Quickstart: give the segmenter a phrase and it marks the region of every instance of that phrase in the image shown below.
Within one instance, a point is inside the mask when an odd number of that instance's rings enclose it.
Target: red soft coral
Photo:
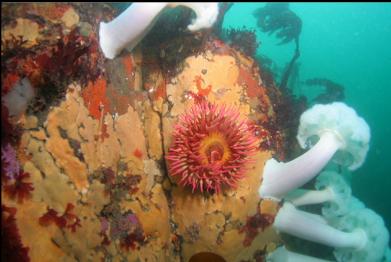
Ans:
[[[2,147],[1,152],[2,173],[4,192],[12,199],[16,199],[20,204],[23,200],[31,198],[31,192],[34,188],[31,183],[24,181],[30,177],[29,173],[25,172],[21,169],[17,159],[16,153],[13,147],[9,143]]]
[[[58,212],[53,209],[48,209],[47,213],[46,213],[42,216],[39,219],[39,224],[42,226],[47,226],[54,222],[59,228],[64,228],[66,225],[66,219],[61,216],[58,216]]]
[[[16,208],[7,207],[2,204],[2,210],[1,237],[2,241],[1,246],[2,247],[1,258],[2,261],[18,261],[22,262],[26,261],[30,261],[28,254],[29,248],[23,246],[17,226],[15,216],[17,211]]]
[[[263,231],[274,222],[274,216],[267,214],[256,213],[255,215],[247,218],[246,226],[245,224],[239,231],[239,233],[241,233],[245,232],[246,236],[243,242],[244,247],[245,246],[250,246],[252,242],[258,234],[259,233],[259,229]]]
[[[16,179],[9,180],[5,186],[4,187],[4,192],[12,199],[17,199],[18,202],[21,203],[25,200],[31,198],[31,193],[34,189],[34,188],[31,183],[22,181],[25,179],[29,178],[30,174],[20,170],[19,175],[14,178]]]
[[[76,232],[77,227],[81,227],[80,220],[76,215],[71,212],[74,208],[74,205],[70,203],[69,202],[64,213],[62,216],[59,216],[57,212],[53,209],[48,209],[47,213],[40,217],[39,220],[40,225],[45,226],[47,226],[54,222],[59,228],[69,228],[72,232]]]
[[[68,204],[66,210],[63,216],[66,220],[67,221],[67,225],[66,227],[71,229],[72,232],[75,232],[77,227],[81,227],[80,220],[75,214],[74,214],[70,212],[74,209],[74,205],[69,203]]]

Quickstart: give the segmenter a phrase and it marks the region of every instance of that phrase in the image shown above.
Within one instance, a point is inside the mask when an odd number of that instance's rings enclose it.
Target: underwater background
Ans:
[[[302,19],[302,30],[300,36],[300,56],[296,62],[298,68],[296,75],[292,74],[289,86],[297,96],[303,95],[307,97],[309,101],[325,90],[320,87],[309,86],[304,84],[304,80],[316,78],[326,78],[343,86],[345,95],[343,101],[355,109],[358,114],[366,120],[371,129],[371,137],[370,148],[364,165],[351,175],[352,190],[353,194],[368,206],[383,217],[389,230],[391,229],[391,166],[390,162],[391,134],[390,116],[391,112],[391,4],[387,3],[319,3],[315,4],[301,3],[290,3],[289,8]],[[270,58],[282,69],[290,60],[294,52],[294,41],[279,46],[280,39],[262,32],[257,26],[256,18],[253,14],[254,10],[263,7],[266,3],[235,3],[225,16],[223,27],[228,28],[246,28],[255,30],[258,42],[257,55],[265,55]]]
[[[2,190],[2,254],[2,260],[11,261],[107,261],[262,261],[284,249],[320,258],[347,261],[390,261],[391,249],[383,251],[389,237],[381,218],[365,214],[371,209],[384,219],[385,226],[391,231],[391,186],[389,154],[391,129],[389,124],[391,89],[391,3],[241,3],[206,3],[202,13],[191,7],[166,8],[148,31],[133,48],[129,42],[114,54],[107,50],[107,40],[117,46],[124,34],[133,32],[142,27],[136,20],[146,10],[150,11],[161,3],[133,5],[142,9],[128,8],[131,3],[62,3],[2,4]],[[271,158],[287,163],[304,153],[296,139],[300,115],[315,104],[328,104],[336,101],[345,103],[367,122],[371,130],[370,146],[363,165],[351,172],[336,163],[329,163],[334,175],[350,184],[353,196],[363,202],[368,209],[352,201],[346,207],[358,208],[337,226],[357,240],[362,235],[345,226],[357,218],[369,227],[366,248],[333,250],[337,232],[317,233],[334,244],[301,239],[281,229],[281,223],[313,232],[322,222],[329,223],[322,216],[286,218],[287,210],[293,203],[287,194],[280,202],[263,195],[260,185],[267,184],[267,164]],[[188,26],[205,13],[205,6],[216,11],[214,26],[193,32]],[[188,169],[196,173],[217,161],[225,163],[217,169],[233,175],[228,182],[214,168],[206,177],[189,176]],[[235,123],[239,114],[245,114],[249,124],[243,131]],[[118,31],[118,14],[133,9],[120,24],[127,26]],[[313,215],[320,213],[321,204],[302,208]],[[244,177],[242,168],[251,157],[255,159]],[[205,161],[186,162],[195,153]],[[315,178],[304,185],[304,189],[311,189],[316,185]],[[106,36],[109,23],[117,34]],[[335,116],[331,108],[321,117]],[[249,143],[231,142],[238,137]],[[250,144],[260,140],[258,149]],[[307,168],[300,166],[298,173]]]

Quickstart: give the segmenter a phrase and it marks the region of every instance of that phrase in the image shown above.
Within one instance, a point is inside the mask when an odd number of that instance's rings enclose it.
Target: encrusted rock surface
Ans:
[[[227,261],[255,261],[259,256],[274,248],[279,239],[270,226],[278,209],[278,203],[259,199],[258,193],[265,161],[271,157],[274,148],[261,147],[236,190],[226,189],[220,194],[202,194],[180,186],[168,175],[164,157],[170,145],[173,128],[179,116],[194,103],[194,94],[214,103],[232,105],[238,108],[242,116],[257,125],[257,133],[260,143],[278,138],[269,136],[262,124],[275,121],[275,112],[255,62],[211,35],[202,40],[201,52],[195,52],[183,58],[182,65],[175,74],[168,76],[157,64],[157,60],[145,61],[140,48],[130,53],[124,52],[117,58],[110,61],[103,59],[97,44],[98,21],[111,19],[114,15],[111,9],[103,4],[45,4],[2,4],[2,42],[9,44],[1,47],[6,60],[2,67],[2,94],[9,91],[22,75],[27,76],[35,88],[36,96],[28,111],[13,125],[19,128],[21,135],[9,134],[1,141],[11,145],[16,151],[16,160],[24,172],[29,174],[22,182],[32,184],[33,190],[26,191],[27,197],[19,199],[4,189],[12,179],[2,182],[2,207],[16,207],[15,219],[22,246],[27,248],[30,261],[188,261],[200,252],[213,252]],[[73,50],[72,43],[64,43],[64,59],[54,60],[59,40],[64,36],[71,36],[73,32],[81,45],[87,41],[88,49],[78,49],[72,66],[66,62]],[[62,75],[46,77],[44,66],[55,62]],[[70,72],[73,67],[82,70],[80,75]],[[58,32],[47,32],[53,28],[59,28]],[[15,68],[12,64],[14,60],[19,64]]]
[[[253,240],[249,246],[245,244],[247,236],[241,229],[245,227],[248,218],[255,215],[258,211],[262,215],[274,215],[278,208],[276,203],[259,199],[258,190],[265,161],[270,158],[270,151],[261,151],[254,157],[255,163],[250,166],[245,178],[240,181],[237,189],[226,189],[222,194],[207,195],[196,192],[191,194],[191,189],[174,186],[171,192],[172,210],[172,220],[178,226],[176,233],[182,236],[182,256],[186,262],[195,254],[202,252],[212,252],[221,256],[227,261],[238,261],[252,259],[257,250],[263,250],[268,244],[279,240],[271,229],[266,229]],[[255,68],[254,62],[226,46],[221,46],[220,49],[226,48],[227,53],[223,54],[207,50],[204,54],[188,57],[184,62],[188,66],[167,85],[167,95],[172,107],[163,111],[163,134],[166,153],[170,143],[171,133],[178,116],[195,102],[191,94],[198,94],[205,97],[208,101],[219,104],[234,105],[241,113],[245,117],[254,121],[258,118],[268,119],[273,117],[273,110],[267,95],[257,96],[252,93],[254,89],[260,89],[264,88],[258,72],[254,72]],[[255,106],[258,102],[268,106],[266,113],[259,112]],[[271,208],[261,208],[263,202],[270,202]],[[249,102],[256,99],[255,103]]]

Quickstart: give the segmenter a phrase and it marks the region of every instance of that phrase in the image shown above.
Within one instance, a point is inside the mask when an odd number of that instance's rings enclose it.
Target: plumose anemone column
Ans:
[[[167,6],[167,3],[133,3],[132,5],[112,21],[108,23],[102,22],[100,23],[99,36],[101,48],[106,58],[113,59],[118,54],[128,45],[129,49],[133,49],[152,27],[157,18],[159,13]]]
[[[350,233],[340,231],[326,224],[320,223],[307,215],[307,212],[296,209],[293,205],[287,202],[282,206],[277,215],[273,226],[279,231],[304,239],[329,246],[341,248],[352,248],[359,249],[363,247],[367,241],[364,230],[358,229]]]
[[[353,210],[339,220],[335,228],[327,224],[322,223],[308,215],[308,213],[297,209],[289,202],[285,202],[279,211],[272,226],[280,232],[286,233],[300,238],[329,246],[335,248],[334,254],[338,261],[342,261],[346,262],[351,261],[380,261],[385,253],[389,239],[389,234],[381,217],[371,210],[366,208],[358,209]]]
[[[351,189],[349,185],[345,182],[343,177],[339,174],[331,171],[324,171],[317,177],[316,182],[316,188],[319,190],[314,190],[298,189],[291,192],[284,198],[290,201],[293,205],[298,206],[316,204],[327,202],[331,202],[335,205],[334,209],[340,209],[341,206],[345,206],[351,197]]]
[[[264,168],[263,179],[259,192],[261,197],[265,198],[280,199],[285,196],[288,192],[305,184],[319,173],[334,156],[334,160],[343,165],[348,166],[349,170],[354,170],[361,166],[364,160],[369,147],[370,133],[370,129],[364,120],[358,116],[354,110],[343,103],[336,102],[328,105],[316,105],[302,114],[297,138],[302,148],[311,147],[314,138],[318,137],[319,139],[315,145],[308,151],[299,157],[289,162],[285,163],[279,162],[274,159],[268,160]]]
[[[185,6],[190,8],[195,12],[197,17],[187,28],[191,31],[195,31],[204,28],[210,28],[216,20],[218,15],[218,3],[168,3],[164,2],[158,3],[148,3],[135,2],[116,18],[109,23],[101,22],[99,32],[100,46],[106,58],[113,59],[126,47],[130,50],[134,48],[145,36],[153,27],[160,13],[167,7]]]
[[[318,190],[314,190],[298,189],[294,191],[291,194],[290,192],[286,198],[285,196],[285,200],[289,200],[290,202],[296,206],[308,205],[322,203],[326,202],[331,201],[334,199],[334,194],[331,188],[324,188],[326,189]]]

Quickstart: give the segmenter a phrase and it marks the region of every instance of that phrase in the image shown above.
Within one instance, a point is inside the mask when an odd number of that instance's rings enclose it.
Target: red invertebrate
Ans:
[[[2,204],[2,208],[1,213],[2,213],[1,234],[1,251],[1,255],[2,261],[22,261],[20,262],[30,261],[28,254],[29,249],[28,247],[24,247],[21,240],[19,231],[17,226],[15,217],[17,210],[16,208],[8,207]]]
[[[31,183],[25,182],[22,180],[29,178],[30,174],[25,172],[21,169],[19,173],[14,179],[9,180],[5,186],[4,187],[4,192],[12,199],[16,199],[19,203],[23,202],[23,200],[31,198],[31,193],[34,189],[34,188]]]
[[[245,246],[250,246],[252,242],[258,234],[258,232],[259,228],[262,232],[264,230],[274,222],[274,216],[268,214],[264,214],[256,213],[255,215],[247,218],[246,226],[245,224],[243,227],[239,232],[240,233],[246,232],[246,236],[243,242],[244,247]]]
[[[73,208],[74,210],[74,205],[70,203],[69,202],[64,213],[62,216],[59,216],[57,212],[53,209],[48,209],[47,213],[40,217],[39,220],[40,225],[45,226],[47,226],[53,223],[54,223],[60,228],[68,228],[73,232],[75,232],[77,227],[81,227],[80,220],[76,215],[72,213]]]
[[[179,178],[179,184],[191,187],[193,192],[197,189],[201,191],[214,192],[219,193],[224,185],[232,188],[236,188],[238,181],[245,176],[246,166],[251,160],[252,155],[256,152],[257,148],[258,140],[253,134],[253,127],[246,121],[240,118],[240,113],[235,108],[224,105],[221,106],[204,101],[196,104],[180,117],[173,134],[173,141],[166,157],[168,163],[170,176]]]
[[[100,119],[105,113],[109,111],[110,105],[109,101],[106,95],[107,83],[104,78],[100,78],[95,81],[96,82],[90,81],[87,86],[83,91],[82,96],[86,104],[90,114],[94,119]]]
[[[139,229],[127,235],[126,236],[126,237],[120,240],[120,247],[126,250],[127,251],[131,250],[135,250],[137,246],[137,244],[142,245],[146,242],[146,238],[142,230]]]
[[[14,149],[8,142],[6,145],[1,147],[1,161],[2,185],[4,188],[4,192],[12,199],[16,199],[20,204],[23,200],[31,198],[31,192],[34,188],[31,183],[23,181],[29,178],[30,174],[22,170],[17,159],[16,151]]]
[[[109,136],[108,132],[107,131],[107,124],[103,123],[101,126],[101,128],[100,135],[98,139],[95,140],[97,141],[100,137],[102,143],[106,137],[107,139]]]
[[[20,79],[20,78],[17,74],[11,73],[6,75],[2,83],[2,94],[7,94],[12,88]]]
[[[140,159],[142,159],[143,155],[142,151],[139,149],[135,149],[133,153],[135,157],[136,157]]]
[[[196,83],[197,88],[199,97],[200,96],[207,96],[210,92],[212,88],[211,84],[204,88],[202,87],[202,83],[204,82],[203,78],[200,76],[196,76],[193,82]]]

